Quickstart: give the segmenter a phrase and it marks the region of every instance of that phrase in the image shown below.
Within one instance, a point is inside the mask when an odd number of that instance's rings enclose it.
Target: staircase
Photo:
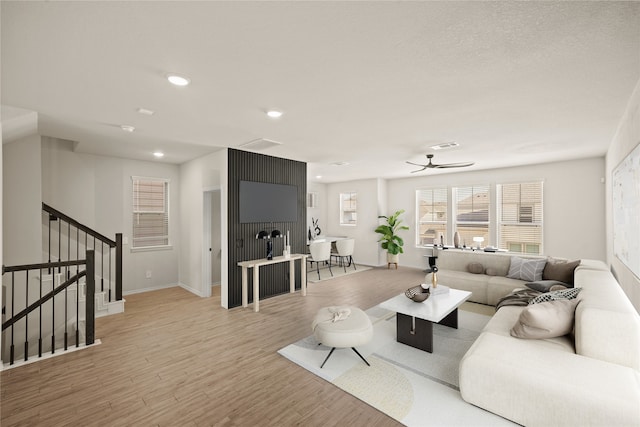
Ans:
[[[124,312],[124,301],[122,294],[122,235],[117,233],[114,241],[82,224],[59,211],[43,203],[43,238],[46,242],[45,263],[3,267],[2,343],[1,352],[3,368],[11,367],[95,344],[95,318]]]

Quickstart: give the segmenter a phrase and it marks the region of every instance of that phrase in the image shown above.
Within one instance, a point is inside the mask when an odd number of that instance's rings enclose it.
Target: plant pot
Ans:
[[[399,254],[395,254],[387,253],[387,263],[390,264],[396,264],[397,266],[399,259]]]

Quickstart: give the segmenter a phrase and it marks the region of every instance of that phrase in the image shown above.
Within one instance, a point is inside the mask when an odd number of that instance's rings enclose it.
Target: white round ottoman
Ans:
[[[373,328],[370,320],[366,313],[357,307],[351,306],[334,306],[321,308],[314,319],[312,326],[315,338],[319,343],[332,348],[330,352],[320,367],[322,368],[336,348],[345,348],[349,347],[370,367],[369,363],[366,360],[354,347],[366,344],[372,339],[373,333]]]

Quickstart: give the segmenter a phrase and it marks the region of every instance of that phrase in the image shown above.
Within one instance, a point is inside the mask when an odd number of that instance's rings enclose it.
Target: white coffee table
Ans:
[[[431,295],[426,301],[420,303],[412,301],[403,294],[399,295],[381,303],[379,307],[397,312],[397,341],[428,352],[433,352],[433,324],[436,323],[454,328],[458,328],[458,307],[471,296],[471,292],[454,289],[450,289],[448,293],[435,295]]]

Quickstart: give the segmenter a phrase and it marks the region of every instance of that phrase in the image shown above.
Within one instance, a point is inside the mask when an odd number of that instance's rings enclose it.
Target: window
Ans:
[[[353,192],[347,193],[340,193],[340,225],[357,225],[357,193]]]
[[[417,215],[416,214],[417,222],[416,228],[417,232],[416,241],[417,245],[433,244],[435,239],[440,235],[447,236],[447,219],[448,193],[447,188],[435,188],[433,189],[422,189],[416,191]]]
[[[482,237],[485,246],[489,244],[489,212],[490,198],[488,185],[480,185],[478,186],[458,187],[454,189],[456,231],[460,234],[460,243],[469,246],[475,246],[474,237]]]
[[[133,229],[132,248],[140,248],[164,246],[168,246],[169,242],[168,199],[169,181],[164,179],[132,177],[133,185]]]
[[[499,241],[500,248],[505,248],[510,251],[531,254],[542,254],[542,234],[543,226],[542,217],[543,213],[542,182],[534,182],[532,183],[502,184],[497,186],[499,215]]]

